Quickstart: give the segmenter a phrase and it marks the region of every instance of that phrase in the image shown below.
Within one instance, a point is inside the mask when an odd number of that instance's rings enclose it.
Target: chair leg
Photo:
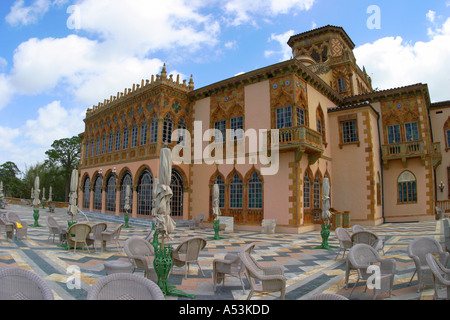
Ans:
[[[198,262],[197,260],[197,264],[204,278],[205,276],[205,274],[204,274],[202,269],[201,268],[199,263]]]
[[[240,281],[242,286],[243,292],[244,295],[245,293],[245,288],[244,283],[242,277],[242,275],[239,275]]]
[[[415,275],[417,271],[417,269],[416,269],[413,274],[408,284],[408,286],[410,286],[413,278],[414,278]]]
[[[351,297],[354,290],[358,284],[360,279],[359,280],[359,276],[354,286],[351,291],[351,292],[349,296],[349,299]]]

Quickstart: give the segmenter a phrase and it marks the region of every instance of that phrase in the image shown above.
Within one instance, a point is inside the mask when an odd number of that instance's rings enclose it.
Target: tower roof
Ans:
[[[292,35],[288,41],[288,45],[292,47],[294,44],[296,42],[308,39],[319,36],[323,34],[330,33],[336,33],[340,35],[351,49],[353,50],[355,47],[355,45],[346,32],[342,27],[335,26],[329,25],[327,25],[322,27],[305,32],[293,36]]]

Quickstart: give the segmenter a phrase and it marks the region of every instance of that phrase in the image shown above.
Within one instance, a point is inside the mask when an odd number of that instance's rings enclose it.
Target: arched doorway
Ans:
[[[132,178],[130,173],[126,172],[122,179],[120,186],[120,212],[123,213],[125,212],[124,208],[125,204],[126,190],[126,186],[129,185],[131,189],[130,197],[129,200],[129,204],[131,208],[132,206],[133,195],[132,182]]]
[[[149,170],[145,169],[139,177],[137,191],[138,193],[137,214],[141,216],[145,216],[147,217],[151,215],[152,203],[152,191],[153,179],[152,175]]]
[[[85,181],[84,179],[83,192],[83,209],[85,209],[89,210],[90,206],[90,178],[88,177],[86,177]]]
[[[173,195],[171,201],[171,216],[176,218],[177,217],[183,217],[183,179],[179,172],[176,170],[172,170],[171,184],[170,186],[172,190]]]
[[[102,177],[99,175],[98,175],[95,181],[94,187],[94,191],[93,208],[95,210],[101,211],[102,209]]]

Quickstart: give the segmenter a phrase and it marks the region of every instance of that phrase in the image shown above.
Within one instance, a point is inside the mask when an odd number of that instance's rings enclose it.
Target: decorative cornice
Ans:
[[[296,42],[309,39],[314,38],[323,34],[328,33],[336,33],[340,35],[344,40],[349,47],[353,50],[355,47],[355,45],[346,32],[342,27],[327,25],[322,27],[305,32],[289,37],[288,44],[291,48]]]

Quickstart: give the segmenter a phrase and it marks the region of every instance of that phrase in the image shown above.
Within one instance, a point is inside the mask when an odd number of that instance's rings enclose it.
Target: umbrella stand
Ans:
[[[330,235],[330,226],[328,219],[326,224],[322,224],[321,236],[322,238],[322,244],[319,246],[315,247],[315,249],[320,249],[331,250],[336,247],[334,247],[329,245],[328,243],[328,239]]]
[[[173,286],[169,284],[168,279],[173,264],[172,257],[172,245],[164,243],[165,237],[163,233],[161,235],[161,243],[158,242],[158,233],[155,233],[153,244],[155,252],[155,257],[153,262],[154,268],[158,278],[157,284],[161,289],[165,296],[169,295],[182,297],[186,297],[194,300],[196,296],[192,294],[189,294],[177,289]]]
[[[43,227],[41,224],[40,226],[38,221],[40,216],[39,213],[39,207],[34,206],[33,212],[34,224],[30,226],[33,227]]]

